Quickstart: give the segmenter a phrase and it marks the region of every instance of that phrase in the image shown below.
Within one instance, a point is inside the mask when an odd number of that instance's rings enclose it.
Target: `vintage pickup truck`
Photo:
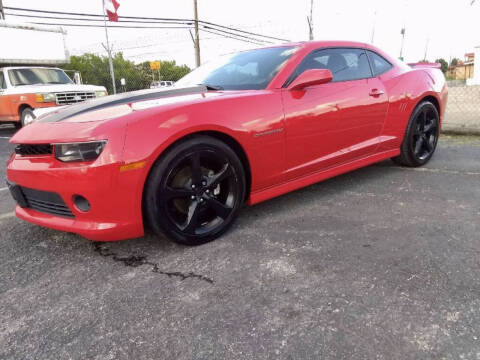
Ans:
[[[18,127],[24,126],[31,122],[37,117],[42,114],[53,110],[52,107],[69,105],[98,97],[107,95],[106,88],[99,86],[75,84],[65,73],[64,71],[58,68],[38,67],[6,67],[0,69],[0,122],[8,122],[13,123]]]
[[[51,111],[59,106],[64,106],[107,95],[107,91],[104,86],[82,85],[78,81],[74,82],[59,66],[68,63],[70,58],[65,41],[65,32],[62,28],[41,26],[22,23],[13,23],[0,20],[0,37],[1,41],[0,52],[0,124],[5,122],[12,123],[19,127],[26,125],[43,113]]]

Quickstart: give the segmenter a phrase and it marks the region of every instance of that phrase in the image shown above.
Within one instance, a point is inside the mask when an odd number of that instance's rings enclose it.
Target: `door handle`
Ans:
[[[369,95],[373,97],[377,97],[383,95],[385,92],[381,90],[376,89],[372,89],[369,94]]]

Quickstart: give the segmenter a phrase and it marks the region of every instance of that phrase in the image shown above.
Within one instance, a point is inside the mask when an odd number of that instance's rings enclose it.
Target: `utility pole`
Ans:
[[[428,38],[430,37],[427,37],[425,49],[424,61],[427,61],[427,56],[429,44],[430,39]]]
[[[401,31],[402,38],[401,43],[400,55],[399,59],[403,61],[403,52],[405,36],[406,29],[405,31],[405,26],[404,26]]]
[[[198,67],[201,65],[200,54],[200,43],[199,30],[198,15],[197,0],[193,0],[194,2],[194,10],[195,30],[195,38],[194,43],[195,49],[196,67]]]
[[[109,42],[108,32],[106,20],[105,4],[103,0],[103,7],[104,23],[106,39],[106,47],[103,43],[102,45],[106,50],[108,54],[109,60],[110,75],[111,75],[113,90],[114,94],[116,94],[116,88],[114,72],[113,68],[112,53],[111,48]]]
[[[313,0],[311,0],[311,4],[310,15],[307,19],[309,27],[309,39],[311,42],[314,38],[313,33]]]
[[[375,10],[374,15],[373,25],[372,30],[371,40],[371,44],[375,43],[374,42],[376,26],[377,14],[377,10]]]
[[[4,10],[3,5],[3,4],[2,0],[0,0],[0,19],[4,20],[5,18]]]
[[[408,5],[408,0],[404,0],[404,4],[403,21],[403,27],[401,30],[401,35],[402,37],[401,42],[401,46],[399,59],[403,61],[404,59],[403,54],[405,37],[406,27],[406,23],[407,17],[406,17]]]

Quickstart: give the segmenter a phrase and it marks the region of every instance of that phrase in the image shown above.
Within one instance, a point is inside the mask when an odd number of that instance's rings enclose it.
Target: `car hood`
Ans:
[[[135,113],[144,111],[150,114],[158,109],[165,110],[174,107],[179,107],[224,97],[240,96],[246,92],[230,91],[207,91],[206,86],[194,86],[196,87],[151,89],[125,93],[99,98],[64,107],[39,117],[34,122],[18,131],[10,140],[11,143],[37,143],[87,141],[105,137],[110,133],[110,129],[121,128],[130,120],[135,118]]]
[[[39,93],[51,93],[74,92],[83,92],[106,91],[105,87],[102,86],[78,84],[42,84],[38,85],[32,85],[18,86],[13,88],[9,88],[8,91],[9,94],[16,94]]]
[[[197,86],[193,87],[154,89],[143,90],[130,92],[99,98],[73,105],[65,107],[41,117],[36,121],[39,123],[52,123],[64,121],[71,122],[76,122],[99,121],[124,115],[129,112],[176,103],[187,102],[192,99],[191,95],[198,97],[208,91],[205,86]]]

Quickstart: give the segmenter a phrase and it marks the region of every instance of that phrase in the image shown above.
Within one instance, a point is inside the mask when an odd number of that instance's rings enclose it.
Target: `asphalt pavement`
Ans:
[[[434,159],[427,166],[417,169],[401,168],[388,161],[332,179],[243,210],[233,229],[217,241],[198,247],[183,247],[152,236],[115,243],[94,243],[75,235],[42,228],[12,217],[13,201],[0,182],[0,359],[480,359],[480,138],[443,136]],[[5,177],[4,165],[13,147],[7,143],[13,129],[0,128],[0,180]]]

